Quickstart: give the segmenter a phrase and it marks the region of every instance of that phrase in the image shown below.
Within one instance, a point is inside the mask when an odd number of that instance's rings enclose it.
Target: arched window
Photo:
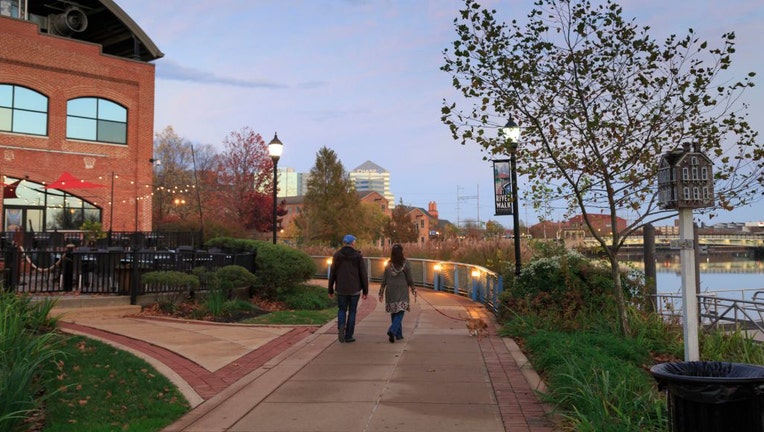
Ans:
[[[127,109],[106,99],[87,97],[68,100],[67,105],[67,138],[82,140],[121,144],[127,144]]]
[[[47,136],[48,112],[48,98],[42,94],[30,89],[20,86],[5,84],[0,84],[0,131]]]

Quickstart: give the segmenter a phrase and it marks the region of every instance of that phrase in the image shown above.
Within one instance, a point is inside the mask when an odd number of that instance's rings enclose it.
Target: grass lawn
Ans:
[[[47,432],[112,431],[159,431],[186,413],[190,407],[182,394],[167,378],[160,374],[144,360],[99,341],[79,336],[60,335],[64,340],[60,348],[67,356],[52,368],[59,384],[58,392],[46,401],[43,431]]]

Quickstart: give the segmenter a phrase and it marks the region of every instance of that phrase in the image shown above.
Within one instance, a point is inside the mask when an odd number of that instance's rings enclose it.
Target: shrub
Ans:
[[[256,253],[256,269],[255,273],[256,279],[255,287],[258,295],[268,298],[276,298],[281,291],[298,285],[312,278],[316,271],[315,264],[308,254],[302,251],[280,244],[275,245],[269,242],[256,240],[221,238],[215,238],[207,242],[207,246],[218,247],[231,250],[252,251]]]
[[[258,281],[255,275],[254,275],[244,267],[236,265],[228,265],[220,268],[216,270],[214,280],[216,280],[221,288],[228,291],[237,288],[249,287],[253,285]]]
[[[524,315],[535,315],[545,318],[550,326],[558,326],[570,329],[593,324],[593,321],[608,321],[607,312],[616,310],[612,307],[612,283],[608,268],[589,261],[576,252],[567,252],[561,255],[539,258],[524,266],[518,278],[511,274],[506,275],[507,284],[500,300],[502,305],[502,319],[508,319],[507,313],[512,312]]]
[[[280,291],[296,286],[312,278],[316,271],[315,263],[308,255],[301,251],[282,245],[276,245],[266,242],[257,242],[258,253],[256,262],[257,266],[256,274],[258,281],[257,287],[265,297],[275,298]]]
[[[176,271],[157,271],[144,273],[141,277],[141,283],[167,288],[156,295],[155,300],[161,310],[174,311],[179,300],[183,297],[193,297],[194,290],[198,288],[200,284],[199,278],[194,275]]]

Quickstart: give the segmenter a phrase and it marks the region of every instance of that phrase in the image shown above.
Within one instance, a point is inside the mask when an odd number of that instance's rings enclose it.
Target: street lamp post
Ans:
[[[513,227],[515,262],[515,275],[519,276],[521,272],[521,253],[520,242],[518,202],[518,192],[516,166],[516,157],[518,141],[521,132],[520,127],[516,124],[510,115],[508,122],[502,129],[503,134],[510,142],[510,160],[512,205]]]
[[[272,221],[273,238],[272,239],[274,246],[277,241],[277,169],[278,161],[280,158],[283,151],[283,143],[278,138],[276,132],[273,139],[268,144],[269,153],[273,163],[273,198]]]

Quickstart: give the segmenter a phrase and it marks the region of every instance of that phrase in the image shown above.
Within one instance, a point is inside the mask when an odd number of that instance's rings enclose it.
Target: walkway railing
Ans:
[[[468,264],[452,262],[422,259],[408,258],[412,270],[415,286],[430,288],[436,291],[442,291],[468,297],[475,301],[483,304],[494,313],[498,313],[499,299],[503,285],[502,276],[484,267]],[[384,269],[388,259],[379,257],[364,257],[369,280],[373,282],[381,282],[384,273]],[[316,278],[328,280],[331,261],[331,257],[323,256],[312,256],[317,268]]]
[[[710,327],[722,328],[726,326],[739,326],[744,329],[755,329],[764,333],[764,291],[756,290],[750,300],[745,300],[746,296],[744,292],[740,299],[719,297],[717,293],[698,294],[698,310],[701,326]],[[667,319],[681,323],[683,313],[682,298],[681,294],[658,294],[656,298],[656,307],[658,312]]]

